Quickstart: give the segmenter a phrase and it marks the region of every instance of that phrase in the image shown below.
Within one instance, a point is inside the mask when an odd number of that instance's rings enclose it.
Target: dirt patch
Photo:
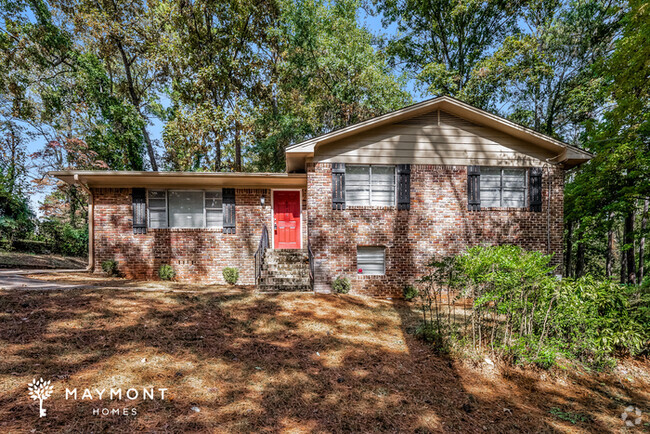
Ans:
[[[87,264],[86,258],[65,257],[64,256],[35,254],[0,251],[0,269],[82,269],[86,268]]]
[[[501,369],[434,356],[433,350],[408,334],[419,318],[408,303],[344,296],[298,294],[218,293],[178,293],[98,288],[60,292],[0,292],[0,432],[105,432],[187,432],[223,431],[228,432],[350,432],[577,432],[620,431],[624,426],[619,416],[627,405],[640,407],[648,424],[650,393],[647,362],[627,361],[611,375],[566,370],[562,375],[519,369]],[[167,387],[166,400],[65,400],[65,389],[147,387]],[[54,393],[45,403],[49,415],[38,418],[38,403],[27,396],[27,382],[42,377],[53,381]],[[137,415],[92,415],[95,408],[123,409],[136,407]]]

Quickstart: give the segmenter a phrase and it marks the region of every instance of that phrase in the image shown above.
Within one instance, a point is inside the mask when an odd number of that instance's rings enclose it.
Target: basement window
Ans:
[[[367,246],[357,246],[357,262],[358,274],[367,275],[385,275],[385,248],[380,246],[375,247]]]

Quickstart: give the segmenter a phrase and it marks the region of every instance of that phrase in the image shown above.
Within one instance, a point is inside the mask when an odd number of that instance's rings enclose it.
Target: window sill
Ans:
[[[220,232],[224,229],[221,227],[211,227],[209,228],[146,228],[150,231],[173,232]]]
[[[481,211],[511,211],[526,212],[530,211],[529,208],[525,207],[481,207]]]
[[[386,277],[386,274],[358,274],[357,272],[356,276],[357,278],[370,279],[376,278],[377,279]]]
[[[368,206],[350,205],[346,205],[346,210],[397,210],[397,206]]]

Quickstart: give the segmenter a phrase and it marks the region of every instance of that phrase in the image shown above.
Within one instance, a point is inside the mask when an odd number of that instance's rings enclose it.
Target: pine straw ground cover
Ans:
[[[627,405],[637,405],[644,413],[644,423],[648,423],[650,395],[647,363],[624,361],[625,368],[610,374],[565,373],[553,375],[528,369],[496,368],[438,357],[431,349],[410,335],[419,315],[405,302],[344,296],[305,294],[258,294],[248,291],[189,293],[92,288],[83,290],[37,292],[0,290],[0,432],[305,432],[376,431],[461,432],[539,432],[618,431],[624,428],[619,415]],[[65,400],[65,388],[89,389],[144,387],[168,388],[165,400]],[[53,382],[54,394],[43,403],[48,415],[38,418],[39,404],[27,395],[27,382],[42,377]],[[92,415],[95,408],[136,409],[138,415]]]

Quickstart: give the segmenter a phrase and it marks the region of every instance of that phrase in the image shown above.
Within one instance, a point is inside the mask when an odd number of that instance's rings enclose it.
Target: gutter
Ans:
[[[84,191],[88,194],[89,198],[88,219],[89,236],[89,240],[88,265],[86,268],[86,272],[94,272],[94,198],[92,192],[87,185],[82,182],[81,181],[78,174],[74,174],[74,181],[73,185],[77,185]]]

